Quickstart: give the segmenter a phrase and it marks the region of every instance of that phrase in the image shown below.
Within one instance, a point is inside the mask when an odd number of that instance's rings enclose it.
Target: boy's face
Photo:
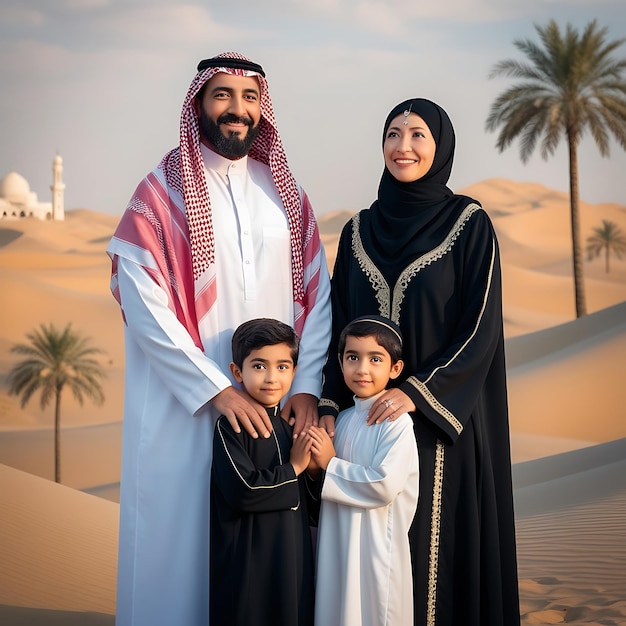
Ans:
[[[231,363],[231,371],[235,379],[242,384],[248,394],[255,400],[265,407],[269,408],[277,405],[288,392],[292,384],[296,369],[291,356],[291,350],[285,342],[277,345],[265,346],[251,352],[244,361],[241,370],[236,364]]]
[[[341,359],[341,366],[346,384],[355,395],[360,398],[369,398],[379,393],[385,389],[389,379],[396,379],[403,369],[403,361],[392,363],[391,358],[386,349],[379,345],[373,336],[360,337],[348,336],[346,340],[345,350]]]

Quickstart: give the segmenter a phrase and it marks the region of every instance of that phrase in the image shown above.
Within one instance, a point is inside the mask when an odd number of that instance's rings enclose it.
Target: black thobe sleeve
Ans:
[[[314,527],[318,527],[320,509],[321,507],[321,495],[323,483],[323,477],[325,476],[325,472],[321,471],[317,477],[313,478],[305,471],[300,478],[302,480],[306,498],[308,511],[308,521],[310,526]]]
[[[235,433],[226,419],[221,416],[216,425],[213,453],[212,478],[213,484],[232,509],[240,512],[257,513],[282,510],[296,510],[300,505],[300,492],[298,479],[287,455],[284,463],[268,467],[256,467],[248,448],[255,445],[274,447],[271,452],[272,458],[276,448],[275,442],[268,440],[253,440],[246,432]]]
[[[332,414],[336,419],[338,412],[352,405],[352,394],[345,384],[338,356],[338,344],[339,336],[344,327],[352,320],[349,316],[347,309],[348,277],[345,268],[349,268],[352,257],[351,243],[353,223],[351,219],[343,228],[338,245],[336,258],[331,283],[332,331],[327,361],[323,371],[323,384],[321,397],[319,403],[319,415]]]
[[[461,272],[460,291],[460,315],[451,339],[439,354],[419,371],[413,373],[399,387],[411,397],[419,411],[447,436],[450,442],[454,442],[463,430],[473,411],[483,387],[498,348],[503,343],[501,282],[499,252],[495,233],[487,214],[482,210],[475,213],[469,225],[467,236],[458,242],[462,247],[456,262],[455,272]]]

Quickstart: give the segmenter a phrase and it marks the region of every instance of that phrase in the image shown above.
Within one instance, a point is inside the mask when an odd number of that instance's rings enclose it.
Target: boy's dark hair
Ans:
[[[285,343],[289,346],[294,366],[297,366],[300,339],[292,327],[278,320],[269,318],[256,318],[243,323],[235,330],[232,339],[232,360],[239,368],[243,368],[243,363],[252,351],[263,347]]]
[[[377,315],[369,315],[357,318],[348,324],[342,331],[339,338],[338,347],[339,358],[342,359],[345,350],[346,340],[348,336],[359,337],[371,336],[375,338],[376,342],[388,352],[394,364],[402,358],[402,337],[400,329],[395,323],[388,319]]]

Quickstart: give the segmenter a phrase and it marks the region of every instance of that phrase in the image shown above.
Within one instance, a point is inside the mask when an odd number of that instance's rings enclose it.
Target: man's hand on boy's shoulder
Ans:
[[[241,432],[241,426],[254,438],[261,436],[265,438],[269,437],[272,430],[271,420],[264,408],[244,392],[231,386],[226,388],[211,399],[211,403],[221,415],[224,415],[236,433]]]

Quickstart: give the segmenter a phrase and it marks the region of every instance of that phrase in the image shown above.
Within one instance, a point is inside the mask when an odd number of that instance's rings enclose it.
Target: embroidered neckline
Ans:
[[[400,318],[402,301],[409,284],[417,273],[432,263],[440,259],[450,252],[471,216],[477,211],[481,209],[480,205],[471,202],[463,211],[441,244],[411,262],[401,273],[392,291],[384,277],[366,252],[360,234],[360,212],[353,217],[352,238],[352,245],[353,253],[362,271],[368,278],[374,290],[379,308],[379,314],[388,318],[398,324]]]

